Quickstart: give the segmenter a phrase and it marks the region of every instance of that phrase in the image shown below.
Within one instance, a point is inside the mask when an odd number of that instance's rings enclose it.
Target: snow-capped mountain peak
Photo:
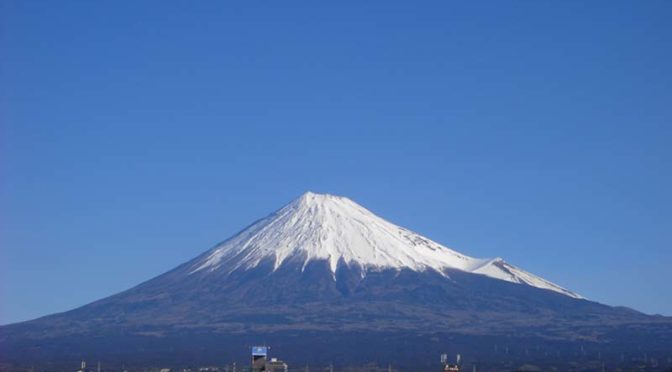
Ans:
[[[334,276],[340,262],[359,265],[363,270],[406,269],[417,271],[434,270],[446,276],[446,269],[457,269],[511,282],[552,290],[576,298],[581,296],[511,265],[500,259],[477,259],[462,254],[413,232],[384,220],[346,197],[307,192],[269,216],[256,222],[236,235],[213,248],[194,262],[191,269],[192,273],[224,270],[229,272],[256,267],[263,261],[272,260],[275,270],[289,260],[302,260],[304,266],[314,260],[326,260]]]

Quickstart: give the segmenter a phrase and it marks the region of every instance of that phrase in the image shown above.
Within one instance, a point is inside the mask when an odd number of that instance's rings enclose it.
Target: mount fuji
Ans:
[[[560,362],[572,353],[597,353],[622,357],[632,352],[665,358],[672,348],[672,318],[646,315],[627,308],[608,306],[584,299],[580,295],[500,259],[475,259],[383,219],[348,198],[308,192],[190,261],[133,288],[70,311],[20,323],[0,327],[0,366],[71,363],[86,356],[129,365],[185,365],[191,363],[211,364],[234,360],[244,361],[246,346],[270,342],[276,353],[293,362],[346,364],[375,360],[415,366],[427,365],[442,351],[460,351],[466,359],[488,364],[511,360],[548,360]]]

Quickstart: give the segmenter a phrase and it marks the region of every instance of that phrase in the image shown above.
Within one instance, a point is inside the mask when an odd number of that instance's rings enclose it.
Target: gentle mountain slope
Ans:
[[[405,364],[413,370],[431,370],[439,353],[452,350],[480,362],[544,360],[565,370],[572,368],[566,357],[575,358],[578,351],[604,356],[605,360],[622,360],[624,355],[672,358],[672,318],[650,316],[625,308],[617,308],[582,299],[578,295],[498,259],[484,260],[471,258],[382,219],[346,198],[308,193],[189,262],[126,291],[67,312],[0,327],[0,371],[4,364],[28,367],[41,363],[52,369],[69,369],[85,356],[120,362],[132,362],[145,366],[181,366],[247,360],[246,346],[260,342],[272,343],[276,353],[291,362],[350,363],[374,360]],[[64,363],[58,368],[44,363],[56,361]]]

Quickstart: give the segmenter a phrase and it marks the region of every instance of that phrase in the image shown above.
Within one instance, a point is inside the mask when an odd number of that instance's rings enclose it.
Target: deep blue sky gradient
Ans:
[[[0,142],[0,324],[24,320],[75,307],[131,287],[188,260],[308,190],[346,195],[387,219],[474,257],[504,257],[510,262],[602,303],[629,306],[648,313],[672,314],[670,271],[672,252],[672,3],[668,1],[354,2],[1,1]]]

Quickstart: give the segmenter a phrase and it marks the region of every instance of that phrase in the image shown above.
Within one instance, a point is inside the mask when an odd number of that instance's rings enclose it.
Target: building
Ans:
[[[253,345],[251,355],[252,353],[251,368],[253,372],[261,371],[265,371],[269,347],[265,346],[254,346]]]
[[[444,372],[459,372],[460,370],[460,362],[461,358],[460,354],[457,354],[456,360],[456,364],[452,364],[448,363],[448,359],[447,354],[442,354],[441,357],[441,363],[443,367],[442,370]]]
[[[276,358],[272,358],[268,361],[268,350],[271,348],[267,346],[253,346],[252,351],[251,368],[252,372],[268,371],[273,372],[287,372],[289,366],[284,362]]]
[[[276,372],[287,372],[288,370],[288,365],[284,362],[275,358],[271,358],[271,360],[266,363],[265,367],[265,371]]]

